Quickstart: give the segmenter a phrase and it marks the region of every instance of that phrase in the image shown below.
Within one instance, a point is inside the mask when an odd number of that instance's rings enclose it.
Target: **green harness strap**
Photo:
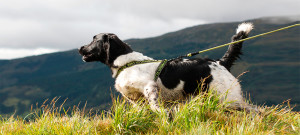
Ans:
[[[162,69],[163,70],[165,66],[168,61],[169,60],[166,59],[162,60],[160,64],[157,68],[155,74],[154,81],[156,82],[158,78],[161,73]]]
[[[125,69],[136,65],[141,64],[156,62],[161,62],[157,68],[155,73],[154,80],[155,81],[157,80],[161,72],[165,66],[168,60],[166,59],[162,60],[150,60],[138,61],[134,61],[130,62],[123,66],[117,71],[116,78],[117,78],[120,73]]]

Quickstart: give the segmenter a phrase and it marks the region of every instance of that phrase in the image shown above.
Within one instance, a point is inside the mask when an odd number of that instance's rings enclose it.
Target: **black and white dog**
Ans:
[[[141,53],[133,51],[130,46],[120,40],[115,34],[107,33],[102,33],[93,37],[93,41],[89,44],[79,48],[79,53],[83,56],[82,59],[86,62],[99,61],[109,66],[112,72],[112,77],[115,78],[115,89],[131,102],[135,103],[139,98],[143,98],[147,99],[150,105],[153,110],[159,111],[159,105],[158,101],[159,97],[164,102],[170,101],[183,100],[192,95],[200,93],[198,88],[200,80],[204,80],[204,88],[215,91],[217,94],[222,95],[221,101],[230,101],[230,107],[236,109],[250,111],[257,111],[257,109],[246,103],[242,95],[241,87],[237,79],[229,72],[232,65],[240,57],[242,46],[242,42],[230,45],[227,51],[220,60],[202,59],[177,59],[167,62],[159,75],[157,80],[154,79],[157,69],[161,62],[154,62],[139,64],[126,68],[119,73],[119,69],[128,63],[135,61],[153,60],[152,58],[145,56]],[[236,33],[232,38],[232,41],[236,41],[248,37],[249,32],[253,29],[252,23],[243,23],[238,26]]]

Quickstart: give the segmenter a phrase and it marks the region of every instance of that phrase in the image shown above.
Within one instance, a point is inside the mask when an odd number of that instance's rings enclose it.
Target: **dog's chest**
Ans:
[[[153,83],[154,76],[156,69],[159,64],[159,62],[154,62],[156,63],[151,63],[136,65],[132,67],[124,69],[119,75],[117,79],[116,78],[115,87],[117,91],[118,91],[128,98],[132,100],[136,100],[142,96],[144,91],[145,86],[150,82],[152,81]]]

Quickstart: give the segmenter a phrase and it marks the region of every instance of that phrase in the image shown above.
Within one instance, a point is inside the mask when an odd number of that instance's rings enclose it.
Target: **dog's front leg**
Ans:
[[[148,83],[144,89],[144,95],[145,97],[148,101],[152,110],[155,111],[156,111],[160,112],[158,99],[159,93],[157,84],[155,82],[152,82]]]

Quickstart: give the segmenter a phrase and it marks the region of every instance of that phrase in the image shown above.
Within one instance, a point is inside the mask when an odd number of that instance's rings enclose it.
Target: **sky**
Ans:
[[[231,22],[270,16],[283,16],[300,15],[300,0],[146,0],[51,0],[0,0],[0,59],[11,59],[34,55],[74,49],[89,43],[95,34],[108,32],[117,34],[120,39],[124,40],[132,38],[142,38],[158,36],[163,34],[196,25],[218,22]]]

